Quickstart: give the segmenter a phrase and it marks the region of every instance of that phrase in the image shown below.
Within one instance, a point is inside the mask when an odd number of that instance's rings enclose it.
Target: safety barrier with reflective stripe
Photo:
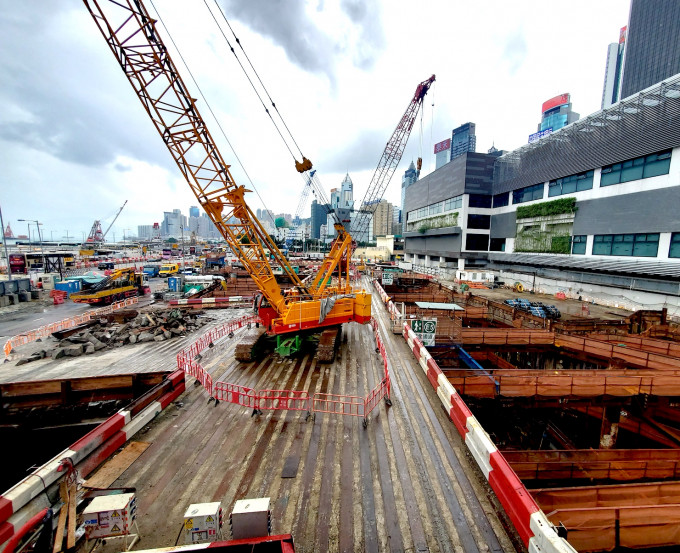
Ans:
[[[452,421],[458,430],[466,445],[511,520],[524,544],[530,552],[553,553],[576,553],[575,549],[564,539],[559,536],[535,501],[481,425],[473,415],[461,397],[445,376],[436,362],[412,330],[409,324],[404,321],[402,332],[403,336]],[[378,282],[374,279],[373,284],[387,305],[388,311],[392,312],[392,303],[382,289]]]
[[[120,302],[117,302],[108,306],[94,310],[90,310],[80,315],[49,324],[11,338],[5,343],[4,350],[5,357],[7,358],[13,349],[17,347],[46,337],[57,331],[63,331],[80,325],[92,319],[115,311],[128,306],[138,303],[138,297],[133,297]]]
[[[183,306],[223,304],[242,304],[240,303],[251,304],[253,297],[251,296],[231,296],[227,297],[220,297],[188,299],[182,299],[170,300],[168,303],[173,306]]]

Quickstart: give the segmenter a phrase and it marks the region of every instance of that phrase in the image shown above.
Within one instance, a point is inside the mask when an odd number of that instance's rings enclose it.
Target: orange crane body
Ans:
[[[351,256],[351,236],[342,228],[322,268],[324,277],[315,279],[316,286],[308,287],[302,282],[245,201],[246,187],[236,184],[199,111],[157,30],[155,23],[141,0],[83,0],[86,6],[198,201],[256,283],[263,296],[260,300],[260,314],[271,334],[290,333],[349,322],[368,323],[371,318],[371,295],[350,285],[348,260]],[[293,283],[293,290],[283,291],[275,278],[268,256],[267,250]],[[302,171],[311,169],[311,162],[305,168],[303,159]],[[340,278],[330,279],[336,269]]]

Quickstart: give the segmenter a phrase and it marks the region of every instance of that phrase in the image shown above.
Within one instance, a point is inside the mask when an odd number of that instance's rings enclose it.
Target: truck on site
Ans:
[[[158,265],[145,265],[142,272],[148,276],[150,278],[157,277],[159,276],[160,268]]]
[[[73,301],[77,303],[83,303],[95,306],[107,305],[124,300],[128,298],[149,294],[151,289],[148,286],[148,277],[143,273],[137,273],[134,268],[125,268],[115,270],[111,275],[91,287],[85,291],[75,293],[70,296]]]
[[[84,0],[90,14],[199,203],[225,240],[229,248],[254,280],[259,290],[253,306],[261,320],[240,342],[236,359],[249,361],[265,332],[276,339],[277,352],[285,356],[301,350],[303,337],[321,334],[319,341],[325,351],[334,351],[341,325],[350,322],[365,324],[371,322],[371,294],[351,283],[350,261],[356,245],[347,227],[350,220],[348,209],[332,211],[336,236],[317,273],[303,282],[245,200],[246,187],[236,183],[191,94],[156,26],[156,19],[151,16],[141,0],[123,2]],[[415,95],[388,145],[386,152],[398,152],[398,158],[388,153],[386,169],[376,171],[379,178],[372,190],[378,193],[396,166],[425,95],[434,80],[434,75],[417,87]],[[295,168],[322,193],[310,160],[302,155],[302,162],[295,160]],[[277,281],[273,267],[279,265],[292,283],[286,290]]]
[[[179,265],[176,263],[163,263],[160,268],[158,275],[162,278],[167,278],[175,275],[179,273]]]

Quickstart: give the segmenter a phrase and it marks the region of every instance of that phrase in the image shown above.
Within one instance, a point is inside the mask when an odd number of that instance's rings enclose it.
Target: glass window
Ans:
[[[671,237],[671,242],[669,252],[669,257],[674,258],[680,258],[680,232],[678,233],[673,233]]]
[[[504,238],[491,238],[490,243],[490,251],[505,251],[506,239]],[[679,249],[679,257],[680,255],[680,247]]]
[[[595,171],[592,170],[554,180],[549,182],[549,197],[586,190],[592,189],[594,172]]]
[[[584,255],[586,252],[587,235],[577,235],[573,236],[572,243],[572,255]]]
[[[666,150],[661,152],[640,157],[603,167],[601,173],[601,186],[605,186],[637,180],[665,174],[669,174],[671,155],[671,150]]]
[[[468,233],[466,236],[466,250],[479,251],[488,251],[489,234],[474,234]]]
[[[645,162],[643,178],[646,178],[661,175],[669,173],[671,156],[671,151],[667,151],[657,154],[653,154],[645,158]]]
[[[508,206],[509,204],[509,191],[504,193],[498,194],[493,196],[493,208]]]
[[[462,206],[462,195],[460,195],[455,197],[445,200],[444,205],[444,211],[450,211],[456,209],[460,209]]]
[[[538,184],[513,191],[513,204],[521,203],[536,200],[542,199],[544,194],[544,187],[543,183]]]
[[[485,215],[469,214],[468,217],[467,227],[477,229],[490,229],[490,215]]]
[[[492,197],[490,196],[475,194],[469,194],[469,207],[480,208],[491,208],[492,201]]]
[[[652,234],[629,234],[607,235],[598,235],[594,236],[593,249],[593,255],[633,256],[638,257],[656,257],[658,252],[659,233]]]
[[[636,234],[635,238],[633,251],[633,255],[639,257],[656,257],[658,252],[659,234]]]
[[[593,245],[593,255],[611,255],[612,235],[595,235]]]
[[[443,208],[443,202],[438,202],[438,203],[430,205],[429,208],[429,215],[432,215],[437,214],[442,212]]]

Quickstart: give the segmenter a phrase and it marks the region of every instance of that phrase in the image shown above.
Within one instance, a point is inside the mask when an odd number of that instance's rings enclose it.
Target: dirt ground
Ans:
[[[615,320],[627,317],[632,312],[622,309],[569,299],[562,300],[557,298],[553,295],[543,294],[537,294],[526,292],[519,293],[507,288],[497,288],[495,289],[475,289],[470,291],[475,295],[502,302],[506,299],[522,298],[534,302],[541,302],[547,305],[555,305],[560,311],[564,320],[571,320],[589,318]]]

